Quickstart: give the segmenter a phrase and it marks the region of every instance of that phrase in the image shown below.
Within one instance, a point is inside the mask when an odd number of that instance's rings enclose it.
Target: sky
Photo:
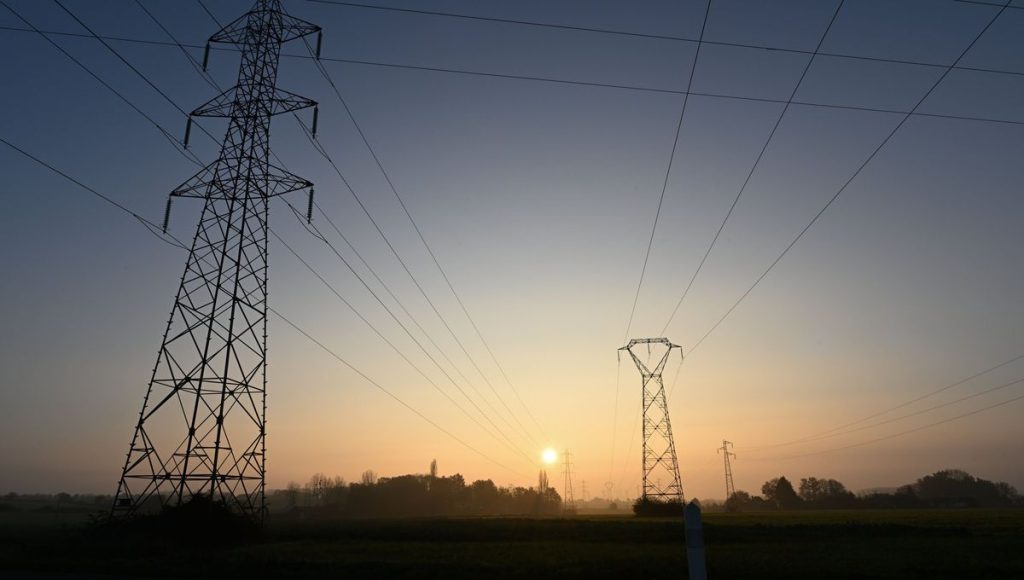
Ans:
[[[324,28],[323,57],[325,66],[349,106],[352,118],[309,58],[282,57],[278,86],[320,102],[319,139],[473,359],[467,359],[330,166],[287,115],[272,124],[272,147],[291,171],[316,183],[317,200],[344,234],[495,411],[523,453],[509,450],[460,414],[279,243],[270,240],[270,305],[457,439],[410,412],[274,316],[269,322],[268,485],[274,489],[321,472],[354,480],[367,468],[384,475],[425,472],[436,457],[440,471],[507,485],[534,485],[543,448],[570,449],[589,495],[635,496],[640,476],[640,376],[628,358],[618,359],[671,156],[670,172],[629,337],[658,337],[773,128],[784,104],[709,95],[788,99],[810,55],[690,42],[530,26],[288,0],[288,12]],[[861,109],[790,105],[706,263],[664,335],[683,348],[665,367],[670,413],[686,497],[723,498],[721,440],[734,441],[736,487],[756,493],[769,477],[833,477],[855,490],[904,484],[938,469],[954,467],[1024,488],[1022,428],[1024,400],[954,419],[1024,394],[1024,382],[954,402],[1024,377],[1024,358],[840,433],[829,432],[1024,354],[1024,198],[1018,192],[1024,151],[1024,10],[1006,9],[963,57],[959,66],[1014,72],[950,71],[909,118],[790,251],[702,342],[704,336],[859,168],[904,116],[911,109],[999,10],[951,0],[846,0],[820,52],[932,64],[925,66],[818,55],[800,85],[794,101]],[[0,491],[113,493],[186,256],[111,206],[0,143],[4,211],[0,212],[0,315]],[[167,193],[194,173],[194,167],[145,119],[58,51],[0,5],[0,69],[4,71],[0,136],[153,221],[160,222]],[[372,1],[376,4],[694,39],[701,35],[704,1]],[[822,1],[711,0],[704,40],[813,51],[837,5]],[[389,339],[432,377],[441,376],[342,263],[275,199],[271,227]],[[53,40],[179,139],[186,117],[95,39],[54,35]],[[111,40],[110,44],[181,109],[191,110],[215,95],[176,47]],[[61,1],[99,35],[166,42],[166,34],[130,0]],[[140,0],[184,44],[200,45],[219,27],[196,1]],[[503,378],[426,251],[352,122],[354,117],[524,405]],[[34,26],[47,31],[85,32],[55,1],[4,0]],[[196,225],[198,201],[178,200],[169,231],[187,240]],[[365,61],[617,85],[595,86],[369,65]],[[235,81],[238,54],[214,50],[209,71],[224,87]],[[216,19],[227,22],[250,8],[246,1],[205,0]],[[215,158],[217,143],[193,130],[192,149],[204,162]],[[690,96],[672,157],[682,100],[695,59]],[[508,413],[473,368],[474,361],[514,413]],[[201,125],[219,138],[226,125],[205,118]],[[320,219],[347,260],[359,261]],[[292,42],[285,55],[304,53]]]

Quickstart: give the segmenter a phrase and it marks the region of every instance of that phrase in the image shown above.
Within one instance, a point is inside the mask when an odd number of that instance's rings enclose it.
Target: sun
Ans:
[[[547,448],[543,450],[541,455],[542,459],[545,464],[554,464],[557,459],[557,453],[553,448]]]

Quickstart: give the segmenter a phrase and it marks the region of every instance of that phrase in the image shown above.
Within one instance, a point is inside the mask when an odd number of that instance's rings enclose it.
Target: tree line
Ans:
[[[1004,482],[994,482],[975,477],[962,470],[948,468],[918,479],[913,483],[901,486],[892,492],[876,492],[857,495],[847,489],[844,484],[834,479],[810,477],[801,479],[796,487],[784,476],[771,479],[762,485],[760,497],[744,491],[737,491],[724,502],[725,511],[749,511],[817,509],[942,508],[969,507],[996,508],[1001,507],[1024,506],[1024,500],[1014,487]]]
[[[354,518],[465,515],[540,515],[560,513],[562,508],[561,496],[547,483],[547,474],[541,471],[536,487],[499,487],[490,479],[466,482],[462,475],[438,476],[436,462],[432,462],[429,474],[411,474],[392,477],[378,477],[374,471],[365,471],[358,482],[347,482],[341,477],[329,477],[320,473],[314,475],[305,485],[291,484],[285,489],[268,493],[268,506],[271,512],[313,513]]]

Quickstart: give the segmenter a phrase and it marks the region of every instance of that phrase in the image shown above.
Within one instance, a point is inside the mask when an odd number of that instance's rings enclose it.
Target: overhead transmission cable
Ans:
[[[268,309],[304,336],[379,390],[435,428],[476,454],[488,461],[511,472],[522,476],[523,474],[492,458],[442,426],[371,378],[275,309],[268,306]],[[95,196],[146,226],[153,235],[180,249],[188,250],[188,245],[171,233],[164,233],[160,227],[118,202],[44,160],[30,153],[0,136],[1,142],[31,160]]]
[[[644,280],[668,184],[670,177],[688,102],[700,55],[702,44],[698,42],[688,76],[686,91],[683,100],[663,181],[663,185],[660,193],[648,243],[645,252],[642,266],[622,342],[623,344],[628,341]],[[614,452],[617,433],[618,400],[619,400],[621,365],[617,369],[613,411],[612,438],[610,449],[610,473],[614,468]],[[700,40],[704,36],[713,0],[707,0],[700,31]]]
[[[111,53],[130,69],[174,108],[187,118],[191,118],[190,113],[181,107],[163,90],[159,87],[118,51],[102,38],[98,34],[76,15],[71,11],[59,0],[53,0],[60,8],[70,16],[89,33],[92,37],[98,41]],[[219,143],[219,140],[204,127],[196,121],[192,123],[212,140]]]
[[[844,4],[844,0],[840,0],[837,4],[827,25],[820,37],[814,51],[811,55],[804,67],[799,78],[776,119],[770,132],[730,206],[685,288],[679,298],[661,331],[661,336],[665,334],[692,287],[735,209],[761,162],[776,133],[814,62],[818,52],[827,38]]]
[[[628,340],[635,314],[657,228],[658,223],[671,173],[690,93],[699,59],[702,46],[701,41],[705,32],[711,7],[713,0],[707,0],[706,8],[704,14],[699,38],[692,65],[689,72],[686,89],[686,93],[683,98],[681,109],[675,130],[673,142],[664,177],[662,189],[659,197],[650,235],[644,256],[643,263],[625,331],[622,344]]]
[[[572,80],[549,77],[509,74],[470,70],[393,63],[356,59],[321,57],[322,61],[371,67],[426,71],[452,74],[535,82],[647,92],[659,94],[686,95],[703,98],[784,104],[787,99],[738,95],[698,91],[587,81]],[[897,109],[793,100],[790,105],[838,110],[848,110],[879,113],[903,114],[907,111]],[[1024,125],[1024,120],[1017,120],[977,116],[922,112],[918,111],[913,116],[1012,125]],[[176,43],[107,36],[99,36],[106,40],[170,47],[176,47]],[[94,39],[94,35],[44,30],[45,34]],[[1024,72],[978,69],[977,72],[1024,76]],[[0,26],[0,30],[34,32],[27,28]],[[282,57],[308,59],[312,58],[307,55],[283,54]],[[202,46],[182,44],[186,48],[202,50]],[[229,48],[215,48],[212,50],[233,51]],[[975,70],[959,66],[956,70]],[[938,65],[921,65],[926,66],[942,66]]]
[[[378,224],[333,159],[319,141],[304,124],[300,124],[304,133],[316,151],[322,155],[332,167],[346,189],[353,197],[374,226],[381,237],[399,263],[429,304],[432,304],[426,295],[425,291]],[[461,370],[405,306],[364,260],[363,262],[392,298],[420,331],[434,347],[442,357],[477,395],[489,409],[514,431],[513,427],[479,390],[475,385]],[[335,230],[351,248],[355,249],[328,217],[329,222]],[[434,361],[440,370],[447,375],[447,373],[440,364]],[[319,238],[333,248],[322,234]],[[536,445],[535,441],[526,433],[528,439]],[[326,216],[322,208],[318,208],[322,214]],[[435,315],[441,316],[435,308]],[[424,348],[424,353],[430,356]],[[470,401],[475,406],[476,402]],[[448,378],[454,383],[454,379]]]
[[[843,430],[839,430],[804,440],[803,442],[811,442],[823,440],[871,429],[925,414],[1002,390],[1019,384],[1024,383],[1024,378],[1020,378],[949,401],[881,421]],[[778,446],[763,446],[758,449],[761,449]]]
[[[0,4],[28,26],[31,32],[35,32],[75,64],[117,97],[156,128],[165,139],[181,154],[188,160],[199,166],[203,165],[195,154],[187,149],[173,135],[151,116],[143,111],[130,100],[121,92],[108,83],[91,69],[49,37],[54,33],[39,29],[13,8],[4,0],[0,0]]]
[[[376,152],[340,90],[322,63],[314,58],[313,63],[332,89],[341,104],[389,187],[427,252],[469,322],[504,378],[508,379],[507,375],[495,356],[493,352],[451,281],[409,210]],[[412,278],[416,286],[465,356],[501,404],[527,437],[533,441],[532,436],[515,413],[493,385],[472,355],[419,283],[405,265],[402,259],[372,218],[370,218],[396,257]],[[528,415],[544,436],[544,431],[535,417],[522,400],[515,386],[508,380],[509,386]],[[306,42],[306,49],[313,55],[313,48]],[[360,201],[366,215],[371,216]]]
[[[295,330],[368,382],[407,409],[421,418],[432,426],[468,449],[492,463],[521,476],[523,474],[495,460],[440,425],[384,387],[335,352],[313,336],[269,305],[268,310],[272,312]]]
[[[860,418],[817,433],[796,439],[774,444],[747,447],[750,451],[786,446],[827,437],[836,432],[844,432],[849,428],[879,417],[942,393],[1018,361],[1024,359],[1024,353],[1016,356],[968,376],[895,405],[869,414]]]
[[[427,350],[422,344],[402,322],[350,263],[313,223],[306,223],[300,213],[292,205],[288,204],[292,211],[311,235],[323,242],[357,279],[362,285],[394,321],[403,330],[422,352],[442,373],[448,380],[492,427],[500,435],[504,438],[514,451],[518,452],[530,462],[535,463],[534,459],[514,442],[491,418],[489,414],[482,409],[478,405]],[[350,304],[314,269],[303,260],[299,258],[333,293],[347,305]],[[491,406],[491,412],[497,415],[497,411]]]
[[[152,88],[158,92],[175,108],[187,116],[189,114],[179,106],[161,89],[157,86],[143,73],[139,69],[133,65],[119,53],[96,35],[87,25],[65,7],[59,1],[55,0],[57,4],[67,12],[89,32],[91,36],[102,42],[106,48],[116,56],[134,72],[149,84]],[[169,31],[163,26],[159,22],[145,7],[140,4],[139,5],[150,17],[155,22],[170,36],[176,45],[181,46]],[[214,87],[219,88],[214,80],[207,74],[203,75]],[[200,126],[204,133],[212,139],[215,138],[209,132]],[[135,108],[134,104],[125,99],[126,103]],[[188,59],[195,64],[193,58]],[[528,459],[530,457],[524,454]],[[186,56],[192,56],[187,54]]]
[[[921,61],[821,51],[717,40],[704,39],[602,28],[560,24],[517,19],[480,16],[449,12],[434,11],[350,2],[338,0],[307,0],[307,2],[384,11],[453,18],[474,21],[488,22],[580,32],[678,42],[694,44],[699,43],[710,46],[720,46],[753,50],[783,54],[806,55],[816,54],[825,57],[946,69],[946,65]],[[1024,72],[1017,71],[957,65],[954,69],[959,70],[1024,76]],[[998,3],[990,3],[972,0],[955,0],[953,1],[996,7],[1001,7]],[[1011,9],[1024,9],[1022,6],[1007,6]]]
[[[148,16],[151,21],[155,23],[182,53],[195,71],[210,87],[219,92],[223,91],[219,84],[202,66],[188,50],[185,46],[181,44],[172,32],[143,4],[142,0],[135,0],[135,4]]]
[[[270,233],[340,301],[364,323],[401,358],[419,374],[439,393],[482,430],[503,445],[509,446],[512,451],[522,455],[532,464],[536,463],[530,456],[517,447],[509,440],[502,440],[471,414],[459,403],[446,392],[356,308],[314,267],[272,229]],[[313,225],[304,223],[305,219],[290,203],[286,202],[297,219],[307,228],[314,228],[309,232],[329,246],[331,245]],[[477,407],[477,411],[497,430],[497,428],[484,411]],[[339,254],[338,256],[345,264],[355,274],[348,262]],[[463,392],[464,396],[475,406],[472,400]],[[374,294],[372,290],[367,290]],[[401,326],[401,322],[396,321]]]
[[[532,462],[531,458],[507,436],[447,372],[401,321],[334,246],[314,225],[308,224],[306,228],[309,233],[327,245],[341,262],[350,270],[393,319],[466,399],[515,450]],[[487,398],[482,396],[477,389],[432,337],[358,252],[321,208],[316,206],[335,230],[399,307],[462,379],[471,387],[490,410],[510,427],[512,426],[491,404]],[[353,196],[396,256],[397,252],[372,217],[363,203],[319,140],[297,115],[293,115],[307,138],[313,146],[330,164],[344,185]],[[200,0],[199,2],[210,17],[218,26],[222,26],[220,22],[206,7]],[[337,297],[342,298],[321,276],[317,276]],[[419,285],[412,273],[399,258],[400,262],[408,275]],[[295,208],[289,203],[289,207],[295,212]]]
[[[328,161],[343,184],[356,201],[410,278],[444,324],[448,324],[431,301],[418,281],[377,223],[325,148],[308,127],[296,116],[295,118],[313,147]],[[359,258],[389,295],[444,359],[454,370],[476,393],[487,407],[507,425],[514,430],[510,423],[493,407],[488,399],[482,395],[472,382],[451,359],[419,322],[355,249],[319,206],[316,207],[325,215],[332,227]],[[501,435],[513,443],[490,419],[450,376],[446,370],[439,364],[374,292],[374,296],[395,320],[409,335],[438,368],[481,414],[484,414]],[[346,266],[352,269],[336,249],[321,233],[313,235],[327,244]],[[209,16],[218,26],[222,26],[220,22],[201,1],[197,0]],[[372,294],[373,292],[366,283],[353,269],[354,273]],[[314,51],[306,45],[315,64],[317,61]],[[524,431],[525,436],[537,445],[528,432]]]
[[[900,437],[955,421],[964,418],[975,415],[1007,405],[1024,399],[1024,394],[1007,400],[941,420],[914,428],[884,436],[843,446],[793,455],[775,457],[755,458],[750,459],[755,461],[776,460],[786,460],[820,455],[868,445]]]
[[[126,211],[142,223],[155,235],[159,238],[167,242],[167,236],[174,240],[174,243],[171,244],[181,248],[188,249],[180,240],[169,234],[165,234],[162,232],[162,228],[150,221],[145,219],[117,203],[85,185],[64,173],[58,170],[52,166],[44,162],[38,158],[31,155],[10,143],[5,140],[4,139],[4,143],[13,148],[37,162],[43,165],[49,169],[61,175],[67,179],[71,180],[82,187],[85,188],[94,194],[115,205],[124,211]],[[181,112],[185,111],[175,104],[167,95],[154,84],[140,71],[126,60],[118,53],[108,45],[104,43],[105,46],[127,65],[138,75],[148,82],[148,84],[156,90],[177,109]],[[119,97],[127,104],[135,110],[145,115],[136,105],[122,95],[118,94]],[[61,48],[59,46],[55,45],[67,56],[73,60],[77,63],[78,61],[72,56]],[[79,19],[69,12],[70,15],[77,20],[88,30],[92,31]],[[90,72],[95,78],[101,82],[104,82],[99,77],[86,68],[87,72]],[[1,0],[0,1],[2,3],[10,10],[10,7],[6,5],[6,3]],[[212,138],[214,136],[210,135],[204,128],[205,133]],[[26,20],[22,19],[27,25],[32,26]],[[528,455],[524,454],[527,459],[528,460],[532,461]],[[91,36],[96,37],[95,33],[92,33]],[[67,11],[66,7],[60,6],[66,10]],[[178,44],[176,40],[174,44]],[[19,14],[15,13],[16,17]],[[41,31],[40,34],[44,34]],[[106,85],[105,81],[103,84]],[[523,452],[520,450],[521,454]],[[13,10],[10,11],[15,12]],[[150,12],[151,18],[152,16]]]
[[[996,12],[955,60],[931,85],[909,112],[905,114],[827,202],[813,217],[808,223],[759,276],[754,282],[706,332],[691,348],[689,354],[696,350],[751,293],[765,278],[845,191],[849,186],[892,139],[905,124],[912,115],[927,99],[949,74],[955,65],[961,61],[1005,10],[1005,4],[1000,10]]]
[[[0,136],[0,142],[15,151],[79,187],[130,216],[139,222],[152,234],[163,241],[177,248],[188,250],[188,246],[172,235],[163,233],[161,226],[142,216],[121,203],[91,187],[40,158]]]

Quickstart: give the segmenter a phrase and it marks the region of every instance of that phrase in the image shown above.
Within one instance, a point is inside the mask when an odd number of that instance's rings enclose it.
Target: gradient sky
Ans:
[[[834,438],[775,448],[753,449],[820,433],[941,387],[1024,352],[1024,196],[1024,126],[917,116],[911,118],[810,231],[683,366],[670,405],[684,487],[689,497],[722,497],[720,440],[735,441],[737,488],[757,491],[769,477],[835,477],[854,489],[903,484],[936,469],[955,467],[1024,487],[1023,401],[875,444],[805,456],[923,426],[1024,394],[1021,384],[924,414]],[[616,496],[634,495],[639,478],[639,376],[629,361],[616,362],[669,158],[682,95],[324,62],[484,336],[545,432],[518,444],[538,459],[543,446],[571,449],[590,496],[614,480]],[[1,145],[3,210],[0,214],[0,314],[0,491],[113,492],[185,257],[109,206]],[[436,393],[275,240],[270,241],[272,305],[418,410],[511,469],[496,467],[422,421],[272,316],[269,342],[268,485],[276,488],[319,471],[355,479],[367,468],[384,475],[425,471],[434,457],[443,472],[530,486],[538,468],[489,438]],[[324,56],[684,90],[696,44],[388,12],[291,0],[289,12],[324,26]],[[195,171],[155,129],[33,32],[0,30],[0,65],[4,73],[0,135],[151,219],[159,221],[167,193]],[[902,115],[793,105],[789,110],[721,238],[666,335],[688,352],[869,155]],[[687,110],[631,336],[657,336],[772,128],[782,104],[694,96]],[[279,87],[319,100],[321,140],[451,325],[522,422],[531,425],[442,281],[338,100],[309,60],[284,58]],[[846,0],[823,51],[950,65],[998,9],[949,0]],[[319,203],[481,392],[489,392],[336,177],[288,116],[273,124],[273,147],[292,171],[316,183]],[[704,1],[392,1],[387,5],[696,38],[704,12]],[[944,69],[818,56],[796,99],[906,111]],[[824,1],[713,0],[705,38],[812,51],[836,4]],[[787,99],[807,56],[705,45],[692,84],[700,92]],[[924,112],[1023,121],[1024,77],[954,70],[919,109]],[[420,367],[440,375],[327,248],[307,234],[281,202],[273,203],[272,226]],[[184,117],[93,39],[55,36],[55,40],[173,133],[184,132]],[[113,45],[186,111],[214,96],[176,48],[114,41]],[[100,34],[166,41],[163,33],[131,0],[66,0],[66,5]],[[1009,9],[962,61],[962,65],[1024,72],[1024,10]],[[200,45],[218,26],[192,1],[141,0],[183,42]],[[1024,359],[878,420],[958,399],[1024,376]],[[83,30],[51,1],[5,0],[39,28],[76,33]],[[178,237],[191,237],[199,203],[177,202],[170,229]],[[235,81],[236,54],[215,51],[210,71],[224,87]],[[245,0],[207,0],[217,18],[226,22],[249,9]],[[194,130],[194,151],[212,161],[217,145]],[[0,26],[24,26],[0,6]],[[224,124],[202,121],[218,137]]]

